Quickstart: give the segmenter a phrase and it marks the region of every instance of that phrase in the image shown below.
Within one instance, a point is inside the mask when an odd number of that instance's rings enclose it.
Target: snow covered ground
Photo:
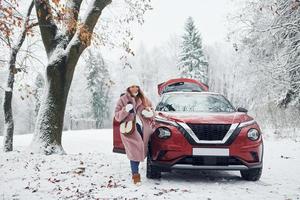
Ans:
[[[252,199],[280,199],[289,200],[300,199],[300,142],[285,139],[281,140],[269,139],[265,140],[265,155],[263,176],[259,182],[248,182],[241,179],[238,172],[210,171],[195,172],[179,171],[168,173],[163,173],[161,180],[150,180],[145,178],[145,162],[141,164],[142,185],[138,187],[131,183],[129,163],[125,155],[112,153],[112,129],[99,130],[71,131],[63,133],[63,145],[68,155],[55,155],[47,156],[30,154],[23,151],[29,145],[32,135],[21,135],[15,136],[15,151],[10,153],[0,153],[0,200],[5,199],[90,199],[202,199],[208,200],[213,199]]]

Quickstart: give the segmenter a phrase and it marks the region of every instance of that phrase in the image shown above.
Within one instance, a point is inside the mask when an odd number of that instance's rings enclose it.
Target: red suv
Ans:
[[[256,121],[247,114],[247,110],[243,108],[235,109],[229,101],[222,95],[217,93],[207,92],[207,86],[198,84],[198,89],[194,89],[195,82],[181,79],[176,79],[177,81],[169,84],[159,85],[158,87],[161,98],[156,108],[157,113],[156,122],[156,130],[151,137],[149,144],[149,151],[147,159],[147,178],[160,178],[162,172],[170,171],[174,169],[219,170],[239,170],[243,179],[254,181],[259,180],[262,172],[263,143],[260,129]],[[114,119],[114,152],[124,153],[124,147],[121,141],[118,124]]]

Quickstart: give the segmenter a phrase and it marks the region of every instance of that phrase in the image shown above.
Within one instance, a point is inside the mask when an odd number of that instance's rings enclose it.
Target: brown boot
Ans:
[[[136,173],[132,175],[132,177],[134,184],[136,184],[137,185],[141,183],[141,178],[139,173]]]

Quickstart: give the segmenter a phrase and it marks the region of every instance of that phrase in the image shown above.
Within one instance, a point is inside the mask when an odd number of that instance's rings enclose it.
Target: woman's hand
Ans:
[[[127,112],[131,112],[132,114],[133,110],[133,104],[129,103],[125,106],[125,111]]]
[[[149,107],[145,108],[144,111],[143,109],[141,113],[144,117],[149,118],[150,118],[154,116],[154,114],[151,108]]]

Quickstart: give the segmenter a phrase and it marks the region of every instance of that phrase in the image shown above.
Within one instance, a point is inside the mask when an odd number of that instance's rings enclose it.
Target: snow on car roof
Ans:
[[[209,92],[205,91],[197,92],[192,92],[188,91],[190,92],[180,91],[173,91],[171,92],[163,93],[163,95],[172,94],[177,94],[175,93],[180,94],[184,93],[197,94],[205,94],[218,95],[222,95],[222,94],[215,92]]]

